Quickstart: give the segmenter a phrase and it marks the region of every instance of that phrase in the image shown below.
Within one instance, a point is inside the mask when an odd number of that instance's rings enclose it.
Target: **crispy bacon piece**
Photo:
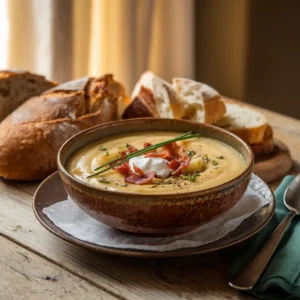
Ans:
[[[154,177],[158,175],[153,171],[149,172],[146,174],[139,168],[135,165],[134,164],[134,169],[136,173],[133,173],[131,170],[128,162],[126,162],[118,166],[113,169],[125,177],[125,182],[141,185],[146,184],[151,184]]]
[[[174,176],[178,176],[182,174],[183,172],[188,166],[190,162],[191,158],[190,158],[186,155],[185,155],[181,157],[176,161],[180,164],[179,166],[176,170],[171,173]]]
[[[148,142],[145,142],[144,144],[144,148],[148,148],[148,147],[152,146],[152,144]]]
[[[128,152],[127,154],[138,151],[138,149],[137,149],[133,146],[132,145],[128,145],[127,149],[128,149],[127,153]]]
[[[130,169],[129,163],[127,162],[122,163],[120,166],[115,167],[114,170],[124,176],[128,176],[133,173],[132,172]]]
[[[133,163],[133,167],[135,172],[136,173],[143,177],[146,177],[145,173],[139,168],[134,164]]]
[[[120,157],[122,157],[128,154],[127,151],[121,151],[123,152],[118,152],[120,153]]]
[[[125,181],[128,183],[141,185],[150,184],[151,184],[153,179],[156,175],[157,174],[153,171],[146,173],[144,178],[141,175],[133,173],[127,177],[125,177]]]
[[[174,171],[177,170],[180,165],[180,161],[179,163],[176,159],[171,160],[168,164],[168,167],[172,170]]]
[[[169,154],[165,151],[163,152],[149,152],[143,156],[146,157],[156,157],[163,158],[167,159],[168,155]]]

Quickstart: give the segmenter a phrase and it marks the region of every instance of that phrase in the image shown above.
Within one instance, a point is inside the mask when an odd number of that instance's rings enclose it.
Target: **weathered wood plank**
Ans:
[[[1,205],[0,216],[0,232],[6,236],[42,255],[80,277],[86,278],[95,285],[105,289],[125,299],[175,299],[194,299],[198,298],[205,299],[219,299],[220,292],[224,298],[235,299],[247,299],[247,296],[240,297],[238,293],[228,287],[226,279],[226,262],[218,255],[171,259],[160,260],[117,257],[97,254],[67,243],[47,232],[36,220],[31,209],[31,196],[27,193],[21,191],[10,185],[0,182]]]
[[[87,294],[89,299],[117,300],[118,299],[68,272],[44,259],[0,236],[0,271],[1,275],[0,286],[0,299],[18,300],[27,299],[33,300],[48,299],[85,299]]]

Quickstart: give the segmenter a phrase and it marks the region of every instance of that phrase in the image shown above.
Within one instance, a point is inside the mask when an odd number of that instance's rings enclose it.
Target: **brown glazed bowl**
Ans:
[[[246,143],[236,136],[222,129],[212,126],[184,120],[147,118],[133,119],[108,123],[84,131],[70,138],[61,148],[58,154],[58,168],[65,189],[78,206],[90,216],[116,229],[136,234],[163,235],[174,235],[186,232],[214,219],[234,206],[244,193],[250,180],[254,162],[252,150]],[[138,133],[146,131],[171,131],[186,132],[191,131],[223,142],[233,147],[244,157],[247,166],[243,173],[236,178],[214,188],[183,194],[150,195],[111,191],[98,188],[77,179],[68,173],[65,167],[67,160],[75,151],[88,144],[101,139],[128,133]]]

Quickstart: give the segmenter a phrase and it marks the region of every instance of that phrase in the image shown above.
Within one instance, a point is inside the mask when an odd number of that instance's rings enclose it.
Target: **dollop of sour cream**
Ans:
[[[162,158],[156,157],[152,157],[136,156],[138,157],[134,157],[129,160],[129,165],[132,172],[135,172],[133,167],[134,165],[143,171],[145,174],[151,171],[154,171],[159,177],[164,178],[168,177],[170,175],[171,169],[167,166],[168,161]]]

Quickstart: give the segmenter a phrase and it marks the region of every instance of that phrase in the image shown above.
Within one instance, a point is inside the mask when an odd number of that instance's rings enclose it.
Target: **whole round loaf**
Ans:
[[[26,180],[39,180],[44,178],[51,173],[56,170],[56,158],[58,150],[64,142],[75,134],[90,127],[106,122],[116,120],[118,111],[118,102],[123,100],[126,96],[123,86],[114,80],[112,75],[107,75],[97,78],[92,78],[86,77],[63,84],[45,92],[41,96],[32,98],[27,101],[6,118],[0,125],[0,176],[7,179]]]

